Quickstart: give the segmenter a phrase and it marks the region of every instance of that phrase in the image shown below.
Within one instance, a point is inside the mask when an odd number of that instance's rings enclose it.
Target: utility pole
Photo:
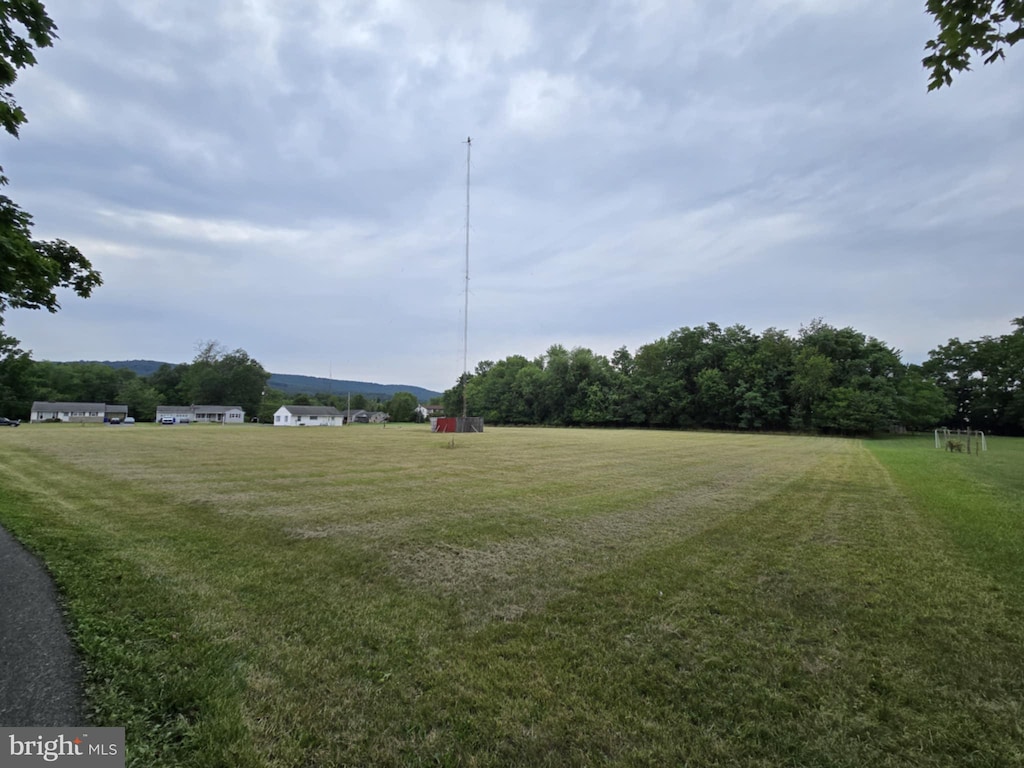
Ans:
[[[465,287],[464,310],[464,367],[462,383],[462,395],[463,403],[462,416],[466,419],[468,410],[466,387],[468,375],[468,318],[469,296],[469,249],[470,227],[470,178],[471,156],[471,137],[467,137],[466,143],[467,149],[466,194],[466,212],[465,261]]]

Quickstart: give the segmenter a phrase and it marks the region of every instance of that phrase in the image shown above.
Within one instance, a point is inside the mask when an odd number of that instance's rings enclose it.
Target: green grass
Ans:
[[[45,558],[61,587],[86,664],[92,723],[128,727],[129,764],[138,766],[505,765],[988,766],[1024,764],[1024,620],[1023,441],[991,440],[983,457],[935,451],[927,440],[879,441],[628,431],[497,429],[455,440],[415,427],[320,429],[30,426],[0,434],[0,521]]]
[[[899,484],[933,522],[945,529],[970,563],[1007,588],[1024,592],[1024,448],[1024,440],[988,437],[989,450],[981,455],[963,456],[927,448],[932,444],[930,437],[910,441],[881,441],[871,444],[873,453],[885,464]]]

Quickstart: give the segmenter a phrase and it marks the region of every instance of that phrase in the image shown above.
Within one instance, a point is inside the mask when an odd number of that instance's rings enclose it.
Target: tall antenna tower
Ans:
[[[468,318],[469,296],[469,255],[470,221],[470,178],[471,156],[471,136],[465,142],[467,146],[466,195],[465,251],[465,285],[464,308],[464,337],[463,341],[464,361],[464,367],[462,381],[462,415],[464,419],[467,415],[468,410],[466,389],[468,374]]]

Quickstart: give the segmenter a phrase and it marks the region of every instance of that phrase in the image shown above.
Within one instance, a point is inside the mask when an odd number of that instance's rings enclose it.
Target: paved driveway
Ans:
[[[82,709],[80,664],[67,633],[56,590],[48,572],[36,558],[0,526],[0,725],[10,727],[48,727],[85,725]]]

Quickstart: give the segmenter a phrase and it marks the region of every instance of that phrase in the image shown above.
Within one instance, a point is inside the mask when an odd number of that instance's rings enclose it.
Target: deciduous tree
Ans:
[[[911,430],[926,430],[935,427],[952,415],[955,409],[935,382],[923,376],[919,366],[911,366],[900,382],[898,388],[898,409],[900,422]]]
[[[179,388],[189,404],[238,405],[250,415],[257,413],[270,374],[242,348],[227,353],[217,341],[209,341],[200,345],[196,356],[184,375]]]
[[[146,421],[151,421],[155,419],[156,411],[160,398],[156,389],[146,384],[145,380],[138,378],[133,378],[123,383],[116,396],[116,402],[127,406],[130,415],[139,420]]]
[[[1024,0],[931,0],[927,1],[927,10],[934,18],[939,28],[938,35],[926,43],[926,50],[932,51],[922,61],[930,73],[929,91],[952,83],[953,73],[968,70],[974,56],[983,57],[983,64],[989,64],[1005,57],[1005,48],[1012,46],[1024,37]]]
[[[32,217],[6,196],[0,194],[0,325],[7,308],[42,308],[55,313],[60,307],[55,290],[66,287],[82,297],[89,297],[93,289],[102,283],[100,275],[78,249],[63,240],[37,241],[32,238]],[[27,117],[10,92],[20,70],[36,64],[35,49],[51,46],[56,37],[56,27],[39,0],[3,0],[0,4],[0,126],[15,138]],[[0,187],[8,182],[0,167]]]
[[[35,396],[37,384],[35,365],[29,354],[19,348],[17,340],[0,332],[0,416],[13,419],[28,419],[30,415],[31,403]]]
[[[922,365],[922,372],[944,392],[954,411],[948,422],[950,426],[965,426],[1008,434],[1024,434],[1024,317],[1012,321],[1015,328],[1013,332],[997,337],[986,336],[978,340],[963,342],[955,338],[931,351],[929,359]]]
[[[388,410],[389,419],[393,422],[410,422],[414,421],[414,412],[418,404],[416,397],[412,394],[408,392],[397,392],[392,397],[389,403]]]
[[[72,362],[72,363],[43,361],[34,364],[34,375],[37,382],[35,399],[42,400],[84,402],[98,402],[113,403],[118,401],[118,393],[126,383],[137,378],[134,372],[126,368],[115,369],[101,363]]]
[[[189,366],[185,363],[174,365],[164,363],[147,378],[147,383],[158,392],[160,404],[184,404],[186,399],[181,387],[184,376]]]

